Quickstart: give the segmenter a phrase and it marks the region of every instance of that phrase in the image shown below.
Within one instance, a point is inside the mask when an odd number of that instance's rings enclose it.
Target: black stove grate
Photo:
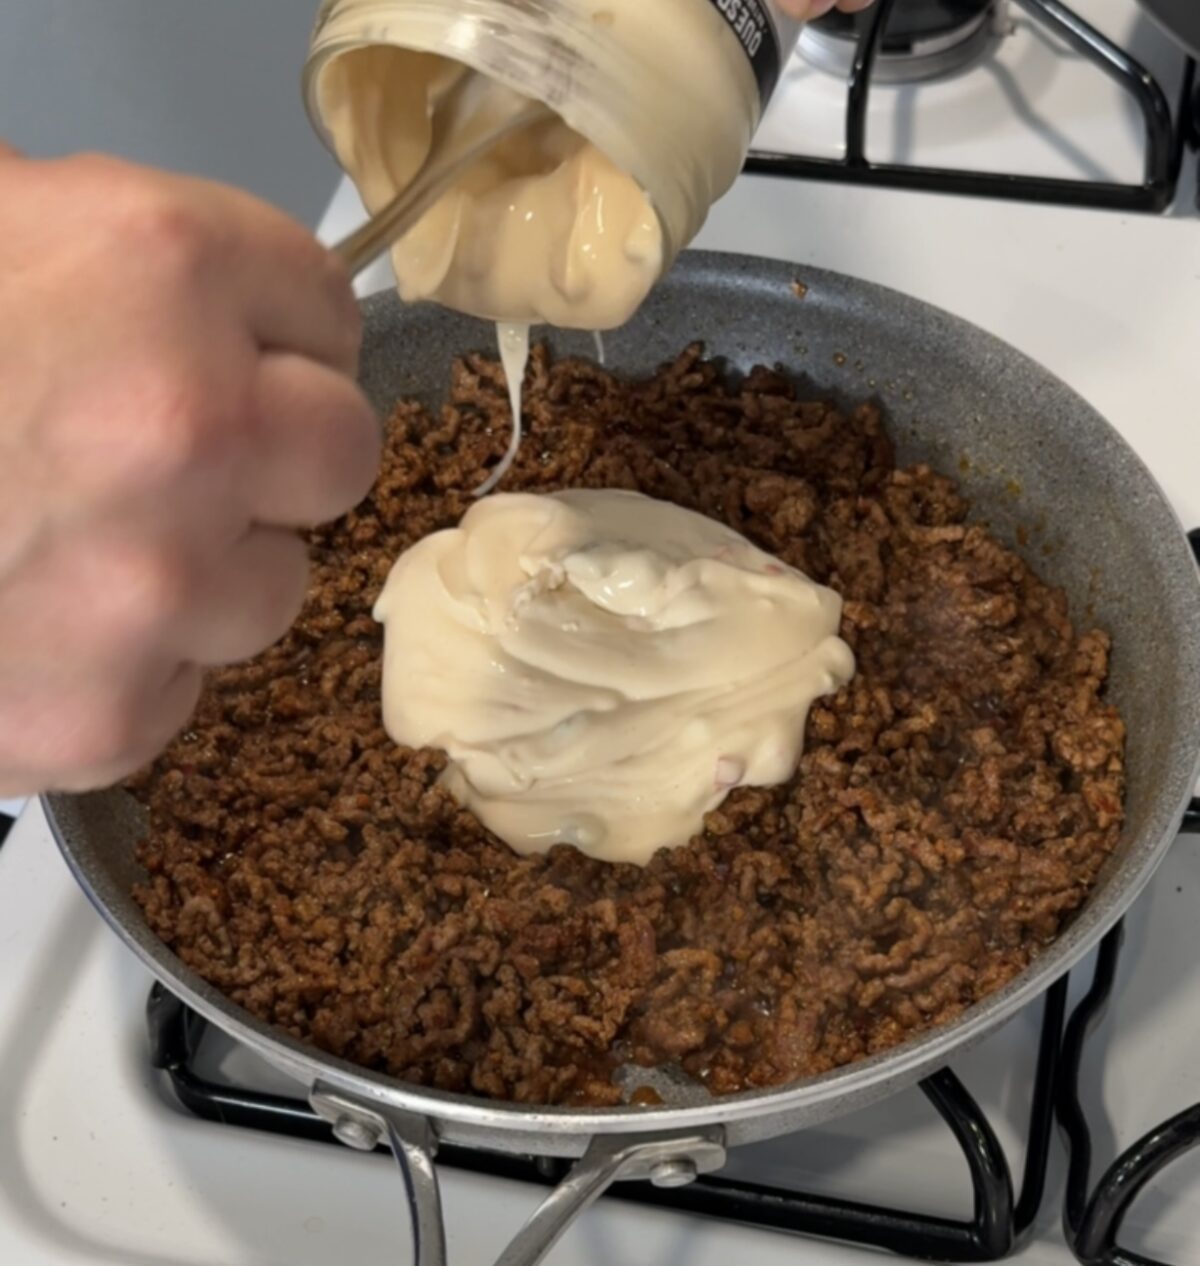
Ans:
[[[1009,1163],[984,1112],[954,1072],[944,1068],[921,1083],[922,1091],[953,1133],[971,1177],[974,1213],[965,1222],[710,1175],[681,1188],[659,1188],[647,1183],[623,1183],[611,1189],[605,1197],[789,1233],[886,1250],[909,1257],[948,1262],[992,1262],[1004,1258],[1025,1239],[1042,1206],[1054,1113],[1054,1094],[1066,1012],[1067,978],[1061,979],[1046,995],[1029,1118],[1021,1191],[1015,1198]],[[177,1097],[186,1108],[203,1119],[333,1144],[332,1129],[302,1100],[220,1085],[196,1073],[195,1058],[208,1023],[156,983],[147,1005],[154,1065],[167,1073]],[[438,1147],[438,1165],[553,1187],[564,1177],[570,1162],[546,1158],[518,1157],[447,1145]]]
[[[1179,103],[1174,112],[1160,84],[1140,63],[1058,0],[1015,0],[1027,15],[1120,85],[1137,104],[1145,126],[1143,181],[1132,185],[1085,179],[1068,179],[874,162],[866,156],[867,110],[875,65],[895,6],[904,0],[880,0],[863,18],[848,84],[845,154],[840,158],[808,157],[753,150],[745,167],[750,173],[1024,201],[1158,213],[1171,205],[1178,189],[1185,148],[1194,138],[1193,109],[1200,110],[1200,98],[1192,101],[1197,69],[1194,61],[1186,58]]]
[[[1060,1063],[1056,1114],[1068,1145],[1069,1161],[1063,1218],[1065,1237],[1082,1266],[1161,1266],[1150,1259],[1121,1247],[1117,1242],[1123,1221],[1138,1194],[1172,1161],[1200,1146],[1200,1103],[1191,1106],[1145,1134],[1113,1161],[1089,1195],[1093,1151],[1090,1128],[1079,1097],[1080,1069],[1088,1035],[1099,1022],[1113,991],[1123,931],[1119,925],[1103,942],[1091,987],[1072,1015],[1066,1031]]]

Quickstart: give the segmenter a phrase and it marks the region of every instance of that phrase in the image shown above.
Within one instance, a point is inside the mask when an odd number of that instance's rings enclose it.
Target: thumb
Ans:
[[[785,13],[794,18],[801,20],[809,20],[823,16],[834,8],[850,13],[857,12],[869,7],[874,0],[778,0]]]
[[[804,21],[822,16],[833,8],[836,0],[780,0],[781,6],[785,13],[796,19]]]

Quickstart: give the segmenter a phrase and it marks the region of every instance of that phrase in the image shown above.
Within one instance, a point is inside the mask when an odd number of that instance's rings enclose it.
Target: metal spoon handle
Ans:
[[[352,277],[366,269],[399,239],[407,233],[446,191],[461,172],[469,159],[449,166],[439,163],[423,168],[416,178],[384,208],[333,248],[333,253],[340,257]]]

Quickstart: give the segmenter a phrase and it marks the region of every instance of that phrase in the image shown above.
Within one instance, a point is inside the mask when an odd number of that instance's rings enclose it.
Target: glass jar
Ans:
[[[327,118],[329,77],[338,75],[338,59],[355,50],[386,46],[405,54],[395,65],[398,97],[390,108],[424,108],[424,98],[403,99],[405,82],[426,83],[439,72],[430,56],[464,64],[542,102],[642,187],[659,220],[663,235],[662,272],[698,233],[712,204],[728,190],[742,168],[753,135],[798,36],[799,24],[781,15],[775,0],[322,0],[304,73],[305,102],[317,130],[333,149]],[[425,155],[413,152],[411,180]]]

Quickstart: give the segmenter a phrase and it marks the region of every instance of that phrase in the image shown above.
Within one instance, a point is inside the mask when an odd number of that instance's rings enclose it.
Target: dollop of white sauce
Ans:
[[[698,514],[630,492],[577,490],[551,495],[499,495],[474,505],[457,528],[424,538],[397,560],[374,612],[385,627],[383,705],[386,730],[401,746],[442,748],[449,756],[444,785],[519,854],[567,843],[600,860],[646,864],[659,848],[684,845],[735,786],[775,786],[793,776],[801,753],[808,710],[815,699],[843,687],[855,673],[853,653],[839,635],[841,597],[760,550],[727,527]]]

